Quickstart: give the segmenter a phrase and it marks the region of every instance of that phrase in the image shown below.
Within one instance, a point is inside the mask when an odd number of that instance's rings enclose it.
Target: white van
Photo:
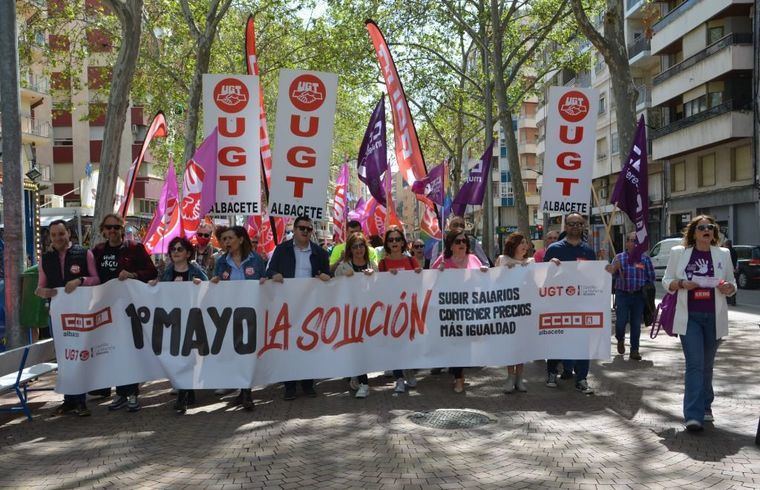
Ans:
[[[671,249],[676,246],[682,244],[682,238],[668,238],[659,242],[653,247],[649,253],[649,255],[654,267],[656,279],[661,280],[664,274],[668,261]]]

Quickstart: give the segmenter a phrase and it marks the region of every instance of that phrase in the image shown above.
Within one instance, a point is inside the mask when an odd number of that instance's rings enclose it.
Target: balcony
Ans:
[[[666,126],[650,132],[650,136],[653,141],[652,160],[664,159],[688,152],[693,152],[703,148],[712,146],[731,139],[751,137],[752,127],[751,99],[730,99],[710,109],[674,122]]]
[[[526,116],[522,116],[518,117],[517,125],[518,129],[525,128],[536,128],[536,115],[530,115]]]
[[[651,47],[651,40],[642,35],[636,39],[635,39],[633,43],[627,45],[627,48],[629,61],[633,60],[640,54],[645,52],[648,53]]]
[[[50,125],[48,122],[43,122],[27,113],[25,114],[21,113],[19,118],[20,120],[22,143],[32,143],[43,144],[51,142],[52,133]],[[0,126],[0,137],[2,137],[2,129]]]
[[[751,5],[754,0],[687,0],[668,13],[652,26],[653,34],[651,45],[652,54],[657,54],[679,40],[685,35],[707,21],[712,19],[726,9],[734,5]]]
[[[649,87],[642,85],[636,87],[637,93],[638,95],[637,100],[637,104],[636,108],[637,112],[651,107],[652,99],[651,90]]]
[[[536,154],[536,143],[524,142],[522,143],[518,143],[518,154]]]
[[[753,56],[752,37],[751,33],[731,33],[690,57],[664,71],[653,78],[653,92],[652,101],[654,105],[659,105],[698,86],[737,70],[753,70]]]
[[[23,74],[22,72],[20,82],[20,95],[22,99],[30,102],[30,105],[35,105],[42,100],[45,96],[49,95],[50,91],[49,82],[47,78],[30,73]]]
[[[640,18],[641,14],[642,7],[647,3],[646,0],[626,0],[625,5],[625,18]]]

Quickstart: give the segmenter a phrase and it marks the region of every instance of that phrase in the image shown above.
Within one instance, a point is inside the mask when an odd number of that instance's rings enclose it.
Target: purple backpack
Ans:
[[[656,338],[661,328],[670,336],[674,337],[678,335],[673,333],[673,328],[675,313],[677,302],[677,293],[666,293],[664,297],[658,306],[655,315],[655,319],[651,327],[650,338]]]

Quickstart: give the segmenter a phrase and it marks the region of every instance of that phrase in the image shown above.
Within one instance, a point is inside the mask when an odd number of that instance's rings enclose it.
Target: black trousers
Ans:
[[[314,379],[309,379],[307,380],[300,380],[301,386],[303,390],[311,388],[313,389],[314,385]],[[297,385],[298,381],[288,381],[284,382],[285,390],[295,390]]]
[[[137,396],[139,393],[139,384],[135,383],[136,384],[132,384],[120,386],[116,386],[116,394],[119,396]]]

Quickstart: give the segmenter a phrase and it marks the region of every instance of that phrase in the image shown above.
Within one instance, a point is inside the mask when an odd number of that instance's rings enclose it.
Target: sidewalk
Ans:
[[[53,418],[49,415],[61,396],[44,392],[33,399],[34,422],[0,414],[0,487],[42,487],[51,489],[77,487],[310,488],[672,488],[760,488],[760,449],[753,443],[760,413],[760,387],[756,381],[760,315],[731,311],[730,337],[719,348],[715,374],[715,424],[699,434],[684,433],[681,422],[683,360],[678,339],[663,337],[653,340],[642,333],[642,362],[632,362],[621,356],[592,364],[590,382],[597,394],[588,397],[575,392],[571,381],[561,381],[558,389],[544,387],[544,362],[526,364],[529,393],[503,395],[504,368],[466,369],[467,394],[458,396],[451,391],[451,376],[421,372],[417,390],[395,397],[391,378],[371,378],[371,395],[364,401],[350,397],[344,380],[329,380],[318,383],[319,398],[283,402],[280,387],[254,391],[257,406],[253,414],[229,408],[211,393],[204,393],[185,416],[174,415],[167,382],[143,384],[141,413],[107,412],[108,400],[89,403],[94,415],[87,420],[69,416]],[[414,424],[412,414],[440,408],[467,408],[487,414],[492,423],[466,430],[433,429]],[[13,399],[4,395],[0,405]]]

